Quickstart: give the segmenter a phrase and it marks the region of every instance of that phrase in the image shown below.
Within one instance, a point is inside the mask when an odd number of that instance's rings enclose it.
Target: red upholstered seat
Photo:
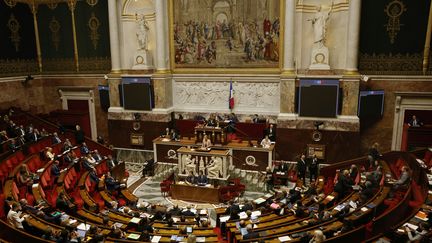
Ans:
[[[416,207],[420,206],[424,203],[426,195],[422,192],[422,188],[413,180],[411,183],[412,193],[413,200],[411,200],[409,201],[409,205],[412,207]]]

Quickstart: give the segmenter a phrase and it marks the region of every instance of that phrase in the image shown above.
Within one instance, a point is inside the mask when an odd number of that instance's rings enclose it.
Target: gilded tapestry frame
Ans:
[[[174,35],[174,2],[179,0],[169,0],[168,12],[169,18],[169,41],[170,69],[172,73],[186,74],[191,73],[197,74],[204,73],[220,73],[229,74],[244,73],[275,74],[279,74],[283,68],[283,60],[284,46],[285,12],[285,0],[272,0],[279,2],[279,43],[278,52],[279,58],[278,62],[277,67],[198,67],[176,67],[175,58]]]

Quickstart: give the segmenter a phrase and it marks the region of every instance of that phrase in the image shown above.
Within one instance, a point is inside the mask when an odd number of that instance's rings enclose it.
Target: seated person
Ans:
[[[201,148],[206,149],[212,146],[212,144],[210,138],[207,138],[209,137],[205,134],[203,138]]]
[[[186,181],[187,182],[191,184],[195,184],[197,182],[196,178],[193,173],[194,172],[189,171],[189,175],[187,176]]]
[[[57,179],[60,176],[61,172],[59,165],[59,161],[57,160],[55,160],[52,165],[51,170],[51,175]]]
[[[273,124],[270,124],[268,128],[266,130],[265,128],[264,134],[267,135],[270,140],[274,142],[276,141],[276,129],[275,129]]]
[[[264,139],[261,141],[260,145],[264,148],[270,148],[271,144],[271,140],[270,140],[268,135],[266,135]]]
[[[182,212],[182,215],[187,216],[195,216],[195,212],[194,214],[191,210],[191,207],[189,206],[187,206],[186,210]]]
[[[54,153],[52,148],[51,147],[47,147],[46,150],[47,150],[45,156],[46,154],[46,158],[50,160],[54,160],[55,156],[55,153]]]
[[[405,227],[405,230],[409,239],[409,242],[424,242],[421,240],[426,239],[429,232],[430,226],[427,222],[421,222],[417,230],[414,231],[408,227]]]
[[[60,192],[57,197],[56,202],[56,208],[62,211],[68,211],[69,209],[68,201],[65,194],[62,192]]]
[[[98,162],[102,160],[104,158],[99,154],[98,150],[95,149],[93,152],[92,158],[96,161],[94,162]]]
[[[368,181],[366,181],[363,188],[360,193],[360,200],[362,203],[366,203],[369,199],[373,197],[374,193],[373,185],[372,182]]]
[[[179,140],[180,136],[176,130],[175,129],[171,129],[170,135],[170,139],[174,141],[175,141]]]
[[[52,143],[53,145],[61,143],[61,140],[56,131],[55,133],[54,131],[52,139]]]
[[[167,127],[161,135],[161,137],[165,138],[163,137],[165,137],[169,138],[170,136],[170,129]]]
[[[113,158],[111,154],[108,154],[106,164],[107,162],[107,165],[110,171],[111,170],[118,164],[118,163],[119,162],[114,159]]]
[[[97,184],[98,184],[100,179],[99,178],[96,172],[96,170],[94,167],[91,171],[90,169],[89,175],[90,179]]]
[[[350,174],[348,170],[344,170],[342,174],[339,175],[339,179],[334,188],[334,191],[338,193],[338,198],[343,198],[352,188],[352,186],[354,183],[349,176],[349,174]]]
[[[352,164],[350,170],[350,176],[351,180],[355,181],[358,173],[359,173],[357,166],[354,164]]]
[[[202,171],[199,171],[199,174],[197,178],[196,179],[198,185],[206,185],[208,182],[207,176],[204,175]]]
[[[81,147],[80,150],[80,151],[82,155],[86,155],[90,153],[91,152],[89,148],[87,146],[85,142],[83,142]]]
[[[417,115],[413,115],[411,120],[408,122],[408,126],[413,127],[419,127],[423,126],[423,123],[415,116]]]
[[[64,143],[63,144],[63,151],[65,151],[69,150],[73,148],[73,146],[69,139],[66,138]]]
[[[19,173],[18,179],[19,185],[26,185],[30,187],[33,183],[33,180],[34,174],[33,174],[29,172],[26,164],[22,164],[20,168]]]
[[[117,181],[112,177],[110,172],[107,172],[106,176],[105,177],[105,184],[108,191],[114,191],[119,189],[121,183]]]
[[[246,227],[247,233],[243,235],[243,239],[252,239],[260,237],[259,233],[257,232],[253,232],[253,228],[252,224],[248,224]]]
[[[20,205],[16,202],[15,201],[12,205],[12,206],[7,215],[7,220],[10,225],[15,228],[22,229],[24,229],[22,222],[24,221],[26,216],[21,217],[21,209]]]
[[[401,170],[402,172],[399,179],[393,184],[393,188],[396,189],[408,186],[408,185],[410,181],[410,175],[409,168],[406,166],[402,166]]]
[[[206,126],[215,127],[216,127],[218,123],[217,122],[216,118],[214,114],[211,114],[208,120],[207,121]]]

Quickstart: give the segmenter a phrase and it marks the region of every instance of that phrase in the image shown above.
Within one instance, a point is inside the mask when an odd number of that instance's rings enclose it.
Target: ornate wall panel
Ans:
[[[33,26],[33,18],[30,9],[27,4],[18,3],[13,7],[6,5],[5,1],[0,1],[0,48],[1,52],[0,57],[0,76],[14,74],[25,74],[37,72],[37,70],[35,36]]]
[[[173,92],[174,104],[176,110],[183,111],[228,111],[228,102],[230,87],[230,81],[191,81],[193,82],[175,80]],[[237,113],[247,112],[268,113],[279,113],[280,101],[279,82],[265,82],[241,81],[235,82],[233,79],[233,85],[235,104],[233,111]]]
[[[420,74],[422,70],[423,49],[425,44],[425,40],[429,10],[430,1],[387,0],[383,1],[363,0],[362,5],[361,28],[359,63],[359,70],[364,73],[377,74]]]

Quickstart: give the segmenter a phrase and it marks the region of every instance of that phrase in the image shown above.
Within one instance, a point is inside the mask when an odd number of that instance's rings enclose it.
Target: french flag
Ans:
[[[229,102],[229,108],[231,111],[234,107],[234,92],[232,84],[232,80],[230,80],[230,87]]]

